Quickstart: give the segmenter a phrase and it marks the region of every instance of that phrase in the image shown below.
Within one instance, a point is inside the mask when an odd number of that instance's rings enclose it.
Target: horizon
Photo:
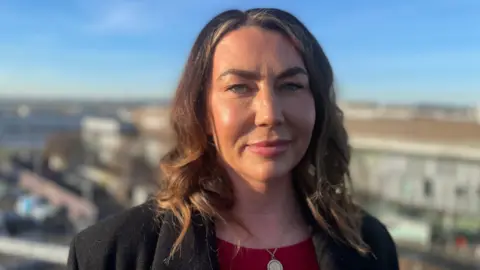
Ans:
[[[169,106],[172,99],[172,97],[159,98],[143,97],[137,97],[133,98],[129,97],[124,98],[120,97],[63,97],[59,96],[51,97],[40,96],[36,97],[7,96],[7,97],[0,95],[0,103],[13,101],[19,103],[18,105],[26,105],[21,103],[33,103],[37,102],[42,103],[71,102],[100,103],[98,102],[119,103],[141,103],[152,104],[156,106]],[[425,102],[421,101],[413,102],[385,102],[363,99],[353,100],[337,99],[337,103],[340,105],[361,105],[384,106],[405,106],[410,107],[429,106],[441,108],[476,109],[480,109],[480,104],[467,104],[447,102]]]
[[[269,6],[283,9],[297,16],[318,39],[333,66],[340,101],[412,104],[425,103],[477,106],[480,102],[480,28],[473,25],[480,25],[480,0],[424,0],[420,2],[412,0],[397,2],[374,0],[360,3],[353,0],[323,3],[311,0],[300,5],[284,0],[264,0],[256,2],[249,0],[212,0],[205,4],[189,0],[162,3],[152,0],[106,0],[102,1],[86,0],[28,2],[24,0],[4,0],[0,5],[0,99],[37,97],[41,99],[170,99],[191,46],[201,28],[218,12],[231,8],[246,9],[259,6]]]

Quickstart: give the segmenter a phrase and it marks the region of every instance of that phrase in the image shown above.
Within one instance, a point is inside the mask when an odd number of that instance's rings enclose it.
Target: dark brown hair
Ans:
[[[346,185],[349,181],[349,165],[350,153],[347,136],[343,123],[343,115],[336,102],[333,72],[330,63],[318,42],[305,26],[293,15],[278,9],[251,9],[246,11],[234,10],[225,11],[215,17],[202,29],[193,46],[176,90],[171,112],[171,120],[177,141],[175,146],[161,161],[163,178],[157,200],[161,209],[172,211],[180,221],[182,230],[172,249],[172,255],[181,242],[191,222],[192,213],[196,212],[209,217],[219,217],[219,212],[228,211],[235,204],[232,186],[217,162],[215,149],[207,133],[207,85],[211,75],[212,61],[215,48],[219,41],[228,33],[244,26],[255,26],[280,33],[289,39],[294,45],[303,59],[310,78],[310,88],[314,97],[316,112],[316,121],[311,141],[306,154],[293,171],[295,186],[300,199],[307,208],[318,227],[327,232],[330,236],[347,244],[362,253],[368,251],[360,233],[360,212],[351,199],[350,189]],[[307,173],[314,167],[314,174]]]

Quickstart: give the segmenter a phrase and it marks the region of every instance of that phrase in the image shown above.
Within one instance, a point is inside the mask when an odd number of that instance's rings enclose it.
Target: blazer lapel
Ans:
[[[364,270],[371,269],[370,267],[369,256],[365,257],[360,254],[354,249],[324,233],[320,232],[316,232],[313,237],[313,241],[317,256],[317,260],[319,263],[320,269],[347,270]]]
[[[163,217],[155,259],[153,265],[153,269],[161,270],[165,269],[186,270],[219,270],[219,266],[217,256],[216,237],[213,222],[206,220],[199,214],[193,214],[192,218],[192,222],[180,246],[180,250],[174,254],[173,258],[168,258],[171,247],[180,233],[180,228],[177,219],[171,212],[167,212]]]

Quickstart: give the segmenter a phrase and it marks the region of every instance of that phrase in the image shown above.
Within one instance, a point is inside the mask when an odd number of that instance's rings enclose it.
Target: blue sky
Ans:
[[[189,49],[202,26],[215,14],[228,8],[275,7],[286,9],[299,17],[310,29],[322,44],[334,67],[341,97],[350,100],[371,100],[383,102],[431,102],[469,104],[480,104],[480,0],[410,0],[396,1],[374,0],[299,1],[273,0],[205,0],[201,1],[187,0],[164,1],[158,0],[0,0],[0,96],[74,97],[155,98],[171,96]]]

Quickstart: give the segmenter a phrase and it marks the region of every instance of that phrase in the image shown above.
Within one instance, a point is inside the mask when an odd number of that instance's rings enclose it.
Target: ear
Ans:
[[[206,104],[205,109],[205,115],[206,117],[204,125],[205,125],[205,129],[206,135],[210,137],[213,136],[214,132],[214,121],[212,113],[211,113],[209,96],[207,93],[205,100]]]
[[[214,132],[214,128],[213,130],[214,124],[212,115],[208,112],[207,113],[207,118],[205,122],[205,129],[207,136],[213,136]]]
[[[215,148],[217,148],[214,125],[213,119],[214,118],[209,116],[207,119],[205,126],[205,129],[207,137],[207,143]]]

